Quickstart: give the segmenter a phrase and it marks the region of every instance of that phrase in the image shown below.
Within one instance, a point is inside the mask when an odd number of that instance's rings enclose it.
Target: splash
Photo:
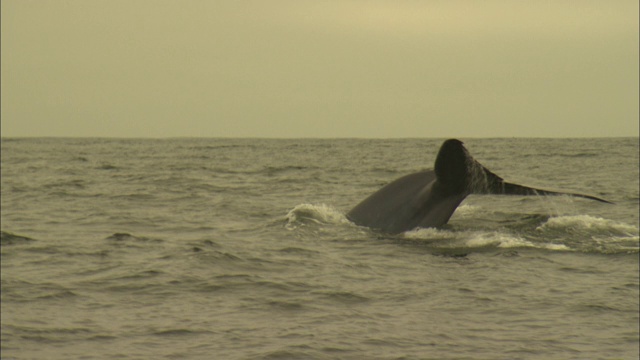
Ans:
[[[430,229],[417,229],[404,233],[403,236],[406,239],[421,241],[428,241],[431,246],[442,249],[490,249],[495,248],[508,249],[527,248],[542,249],[556,251],[568,251],[572,250],[565,244],[535,242],[518,235],[506,232],[498,231],[453,231],[429,228]]]
[[[290,210],[286,216],[286,220],[287,222],[285,226],[287,229],[292,230],[299,226],[311,223],[320,224],[343,224],[350,223],[343,213],[336,209],[326,204],[314,204],[304,203],[296,206],[291,210]]]
[[[588,234],[597,235],[595,234],[629,237],[637,237],[639,233],[638,227],[612,220],[586,215],[572,215],[570,216],[563,216],[553,217],[547,220],[548,221],[535,229],[538,231],[560,231],[578,234]]]
[[[640,246],[638,232],[638,228],[634,226],[612,220],[586,215],[573,215],[571,216],[563,216],[553,217],[543,224],[536,228],[536,232],[547,238],[551,237],[556,238],[563,243],[578,251],[592,253],[610,254],[625,253],[638,253]]]
[[[492,245],[496,246],[497,248],[508,249],[516,249],[521,248],[538,249],[554,251],[572,251],[571,247],[567,246],[566,244],[534,241],[517,235],[507,233],[495,232],[493,233],[481,233],[471,238],[467,243],[471,247],[482,247]]]
[[[403,233],[403,237],[406,239],[423,240],[433,240],[454,239],[457,237],[456,233],[452,231],[445,230],[434,228],[419,228]]]

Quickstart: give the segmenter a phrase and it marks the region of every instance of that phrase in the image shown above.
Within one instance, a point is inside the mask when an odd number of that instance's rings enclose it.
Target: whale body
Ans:
[[[575,193],[548,191],[524,186],[507,182],[473,159],[461,141],[456,139],[449,139],[443,143],[438,153],[433,169],[410,174],[402,177],[388,184],[362,201],[347,213],[347,218],[355,224],[393,234],[399,233],[418,228],[440,227],[446,224],[460,203],[470,194],[523,195],[566,195],[594,200],[606,203],[611,202],[594,196]]]

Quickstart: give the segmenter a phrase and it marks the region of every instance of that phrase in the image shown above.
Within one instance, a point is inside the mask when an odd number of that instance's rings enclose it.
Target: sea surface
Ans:
[[[461,139],[475,159],[508,181],[539,188],[591,194],[612,201],[614,205],[570,197],[469,196],[443,229],[418,229],[394,236],[359,227],[347,221],[344,213],[378,188],[403,175],[432,167],[442,139],[365,140],[361,139],[121,139],[1,138],[1,359],[639,359],[639,138],[581,139]]]

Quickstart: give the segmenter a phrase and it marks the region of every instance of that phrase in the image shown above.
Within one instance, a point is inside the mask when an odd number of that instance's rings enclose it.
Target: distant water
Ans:
[[[391,237],[352,225],[343,215],[354,205],[386,183],[402,175],[431,167],[442,139],[350,140],[173,139],[157,140],[69,139],[3,139],[1,156],[1,307],[1,352],[4,359],[639,359],[639,201],[638,138],[610,139],[467,139],[466,146],[477,160],[508,181],[546,189],[586,193],[612,200],[616,205],[566,197],[471,196],[465,200],[444,229],[418,229]]]

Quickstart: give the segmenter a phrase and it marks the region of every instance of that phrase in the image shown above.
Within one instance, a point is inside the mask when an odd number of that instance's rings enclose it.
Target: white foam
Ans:
[[[507,248],[516,247],[520,247],[524,244],[523,240],[515,236],[498,232],[475,232],[471,237],[466,240],[466,245],[470,247],[478,247],[495,246]]]
[[[287,229],[295,228],[297,223],[312,222],[322,224],[334,224],[349,223],[349,221],[342,212],[326,204],[314,204],[304,203],[296,206],[286,214]]]
[[[479,232],[471,232],[465,241],[465,245],[472,248],[477,248],[490,246],[494,246],[502,248],[532,247],[533,247],[533,244],[517,236],[511,234],[494,231],[494,232],[481,231]]]
[[[531,248],[544,249],[558,251],[569,251],[572,249],[563,244],[545,243],[535,243],[513,234],[496,231],[466,231],[458,232],[443,230],[428,228],[430,229],[418,229],[407,232],[403,234],[404,238],[416,240],[447,240],[437,244],[440,247],[471,248],[483,248],[487,247],[508,248]]]
[[[472,216],[484,210],[481,206],[467,204],[463,204],[456,209],[454,214],[458,217],[463,217]]]
[[[518,236],[510,234],[497,232],[491,233],[481,233],[467,241],[467,245],[471,247],[481,247],[494,245],[500,248],[533,248],[560,251],[567,251],[571,250],[569,247],[563,244],[543,243],[535,243]]]
[[[560,216],[550,218],[543,224],[535,229],[539,231],[552,230],[568,230],[582,232],[587,232],[591,231],[598,232],[611,232],[631,237],[634,236],[638,236],[639,231],[637,227],[607,219],[585,215],[573,215],[569,216]]]
[[[408,239],[427,240],[449,239],[453,239],[457,237],[456,233],[451,231],[444,230],[433,228],[418,228],[413,230],[408,231],[402,234],[404,238]]]

